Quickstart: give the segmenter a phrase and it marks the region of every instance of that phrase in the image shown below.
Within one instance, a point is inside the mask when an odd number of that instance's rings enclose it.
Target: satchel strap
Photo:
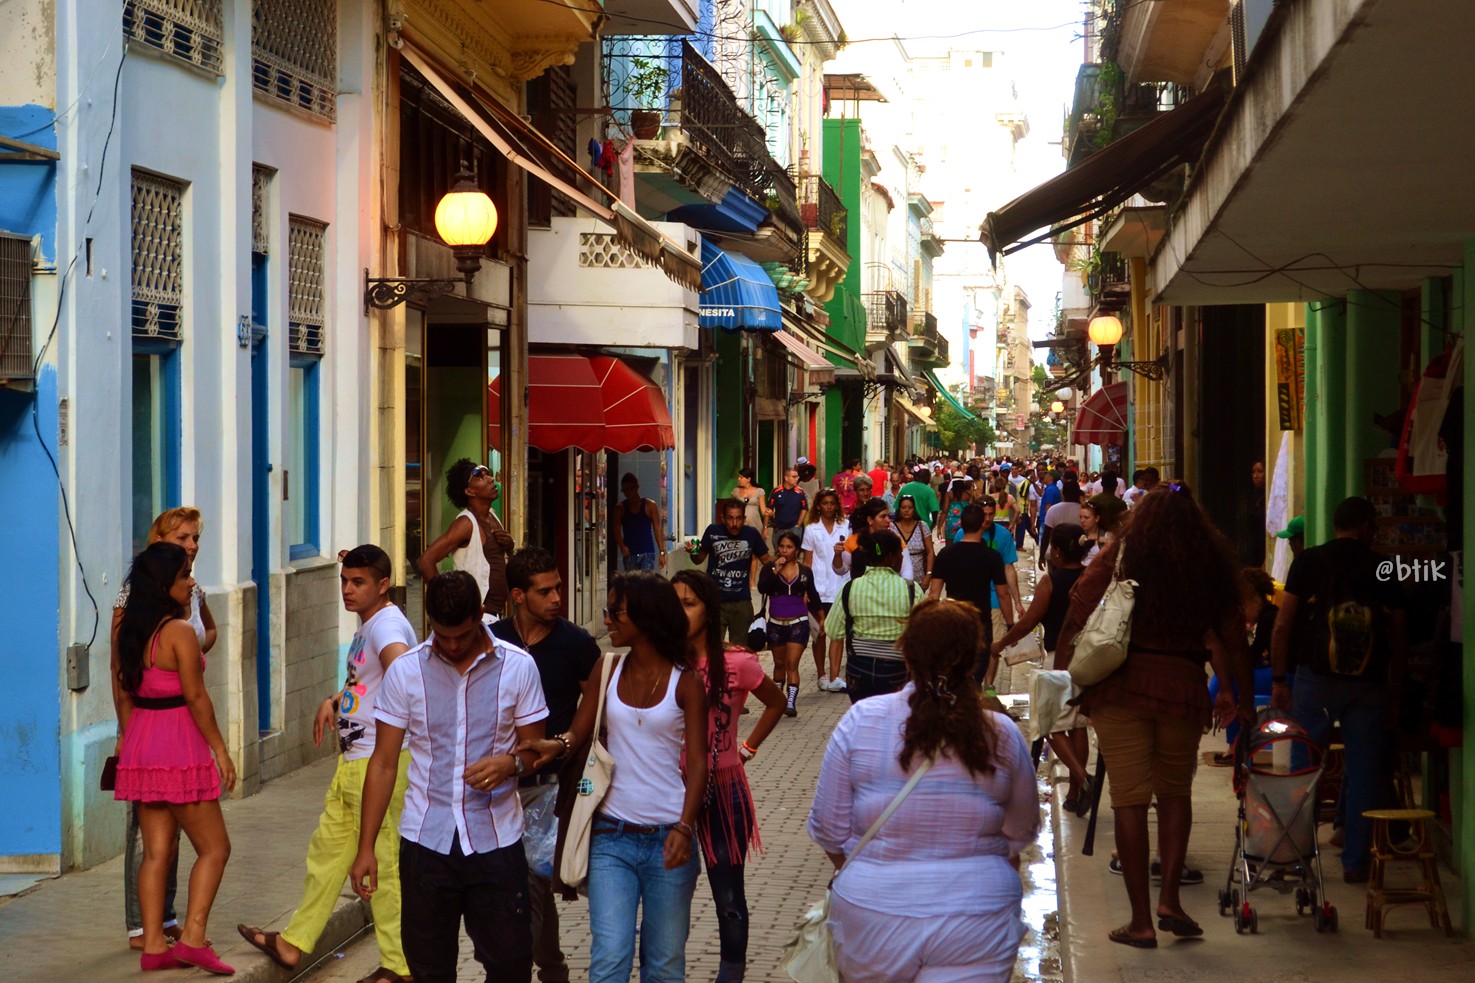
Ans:
[[[863,836],[835,876],[843,872],[854,858],[875,836],[913,790],[923,776],[933,764],[933,758],[927,758],[919,766],[907,782]]]
[[[610,677],[614,663],[620,657],[615,653],[606,653],[602,660],[600,689],[596,713],[596,718],[590,740],[596,741],[599,739]]]

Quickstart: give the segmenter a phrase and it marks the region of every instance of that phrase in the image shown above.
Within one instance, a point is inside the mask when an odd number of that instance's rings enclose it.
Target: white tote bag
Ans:
[[[1100,601],[1077,636],[1069,669],[1072,680],[1080,687],[1087,687],[1103,681],[1120,667],[1126,660],[1137,581],[1120,578],[1122,557],[1126,547],[1124,542],[1118,549],[1112,580]]]
[[[616,655],[608,652],[602,659],[598,707],[588,753],[568,822],[568,828],[559,865],[559,880],[568,887],[578,889],[584,886],[588,876],[589,858],[593,819],[598,808],[609,789],[615,763],[599,737],[611,671]]]
[[[828,925],[831,891],[827,888],[824,898],[810,907],[797,922],[793,933],[784,946],[783,967],[790,977],[799,983],[839,983],[840,979],[835,958],[832,934]],[[914,788],[933,763],[931,758],[924,761],[863,836],[835,876],[839,875],[879,831]]]

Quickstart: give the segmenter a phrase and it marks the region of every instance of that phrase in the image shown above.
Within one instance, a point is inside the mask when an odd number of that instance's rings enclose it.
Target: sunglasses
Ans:
[[[476,466],[471,473],[471,478],[474,479],[486,476],[490,476],[492,474],[488,468],[484,466]]]
[[[625,615],[626,609],[621,608],[617,609],[603,608],[602,613],[605,620],[613,622],[619,620]]]

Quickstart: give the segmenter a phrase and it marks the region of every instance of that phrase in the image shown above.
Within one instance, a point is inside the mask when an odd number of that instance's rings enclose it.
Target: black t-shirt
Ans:
[[[797,527],[802,524],[808,505],[807,495],[800,489],[789,489],[781,487],[772,492],[769,498],[769,507],[774,513],[771,522],[775,529]]]
[[[567,732],[573,721],[580,699],[582,685],[597,664],[601,654],[598,644],[588,632],[565,619],[558,618],[548,636],[530,648],[525,646],[511,618],[503,618],[492,624],[491,631],[497,638],[523,648],[530,652],[537,666],[549,714],[545,722],[545,733],[549,736]],[[553,762],[542,770],[548,773],[556,773],[559,765]]]
[[[986,624],[990,623],[991,614],[990,583],[1004,589],[1007,585],[1005,566],[999,553],[986,543],[961,541],[946,546],[936,557],[932,572],[933,576],[943,581],[950,599],[965,601],[978,608]]]
[[[1317,672],[1327,673],[1327,604],[1353,598],[1373,608],[1372,659],[1362,678],[1384,678],[1391,653],[1388,642],[1387,613],[1405,607],[1402,590],[1393,578],[1378,576],[1378,564],[1385,559],[1360,540],[1342,537],[1303,551],[1293,562],[1286,576],[1285,591],[1298,599],[1301,606],[1293,638],[1292,657],[1297,666],[1303,665]]]
[[[724,525],[715,523],[708,526],[701,537],[699,551],[708,554],[708,572],[716,582],[723,600],[749,600],[750,593],[751,560],[756,557],[768,556],[770,550],[759,532],[750,526],[743,526],[737,536],[730,535]]]

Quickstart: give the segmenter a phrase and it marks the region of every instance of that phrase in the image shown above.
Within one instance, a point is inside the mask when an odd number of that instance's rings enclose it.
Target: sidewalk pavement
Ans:
[[[1093,857],[1082,856],[1087,819],[1063,813],[1058,801],[1064,795],[1064,784],[1052,799],[1059,894],[1062,959],[1067,983],[1169,979],[1183,983],[1247,979],[1293,983],[1342,983],[1349,980],[1419,979],[1422,983],[1466,983],[1475,977],[1475,945],[1463,937],[1447,938],[1431,927],[1421,905],[1395,908],[1379,941],[1364,927],[1365,885],[1344,883],[1337,849],[1329,846],[1330,826],[1318,830],[1327,897],[1338,909],[1339,932],[1318,935],[1309,916],[1297,916],[1293,894],[1266,889],[1254,891],[1249,898],[1258,918],[1258,935],[1236,935],[1231,917],[1218,915],[1217,894],[1225,882],[1233,856],[1238,804],[1231,787],[1231,769],[1200,765],[1193,785],[1194,822],[1188,850],[1188,865],[1204,871],[1204,884],[1180,889],[1184,909],[1206,929],[1202,939],[1179,939],[1159,930],[1157,950],[1142,950],[1108,942],[1107,934],[1131,920],[1123,879],[1107,869],[1115,841],[1108,789],[1103,794]],[[1460,881],[1445,867],[1439,872],[1454,926],[1463,927]],[[1222,734],[1205,735],[1200,752],[1223,750]]]
[[[236,968],[235,983],[280,983],[290,977],[242,940],[234,928],[240,921],[280,931],[300,901],[307,843],[317,823],[336,760],[330,756],[272,782],[256,795],[222,803],[233,850],[210,920],[209,933],[222,960]],[[139,954],[127,947],[123,915],[123,860],[119,857],[94,868],[42,882],[28,892],[0,903],[0,959],[5,979],[33,983],[107,983],[139,979]],[[315,954],[303,961],[305,967],[349,940],[368,925],[368,907],[348,892],[346,887]],[[180,916],[187,894],[185,882],[194,857],[187,838],[182,838],[180,862]],[[165,973],[170,981],[218,978],[194,969]],[[117,805],[117,822],[124,823],[123,805]]]

